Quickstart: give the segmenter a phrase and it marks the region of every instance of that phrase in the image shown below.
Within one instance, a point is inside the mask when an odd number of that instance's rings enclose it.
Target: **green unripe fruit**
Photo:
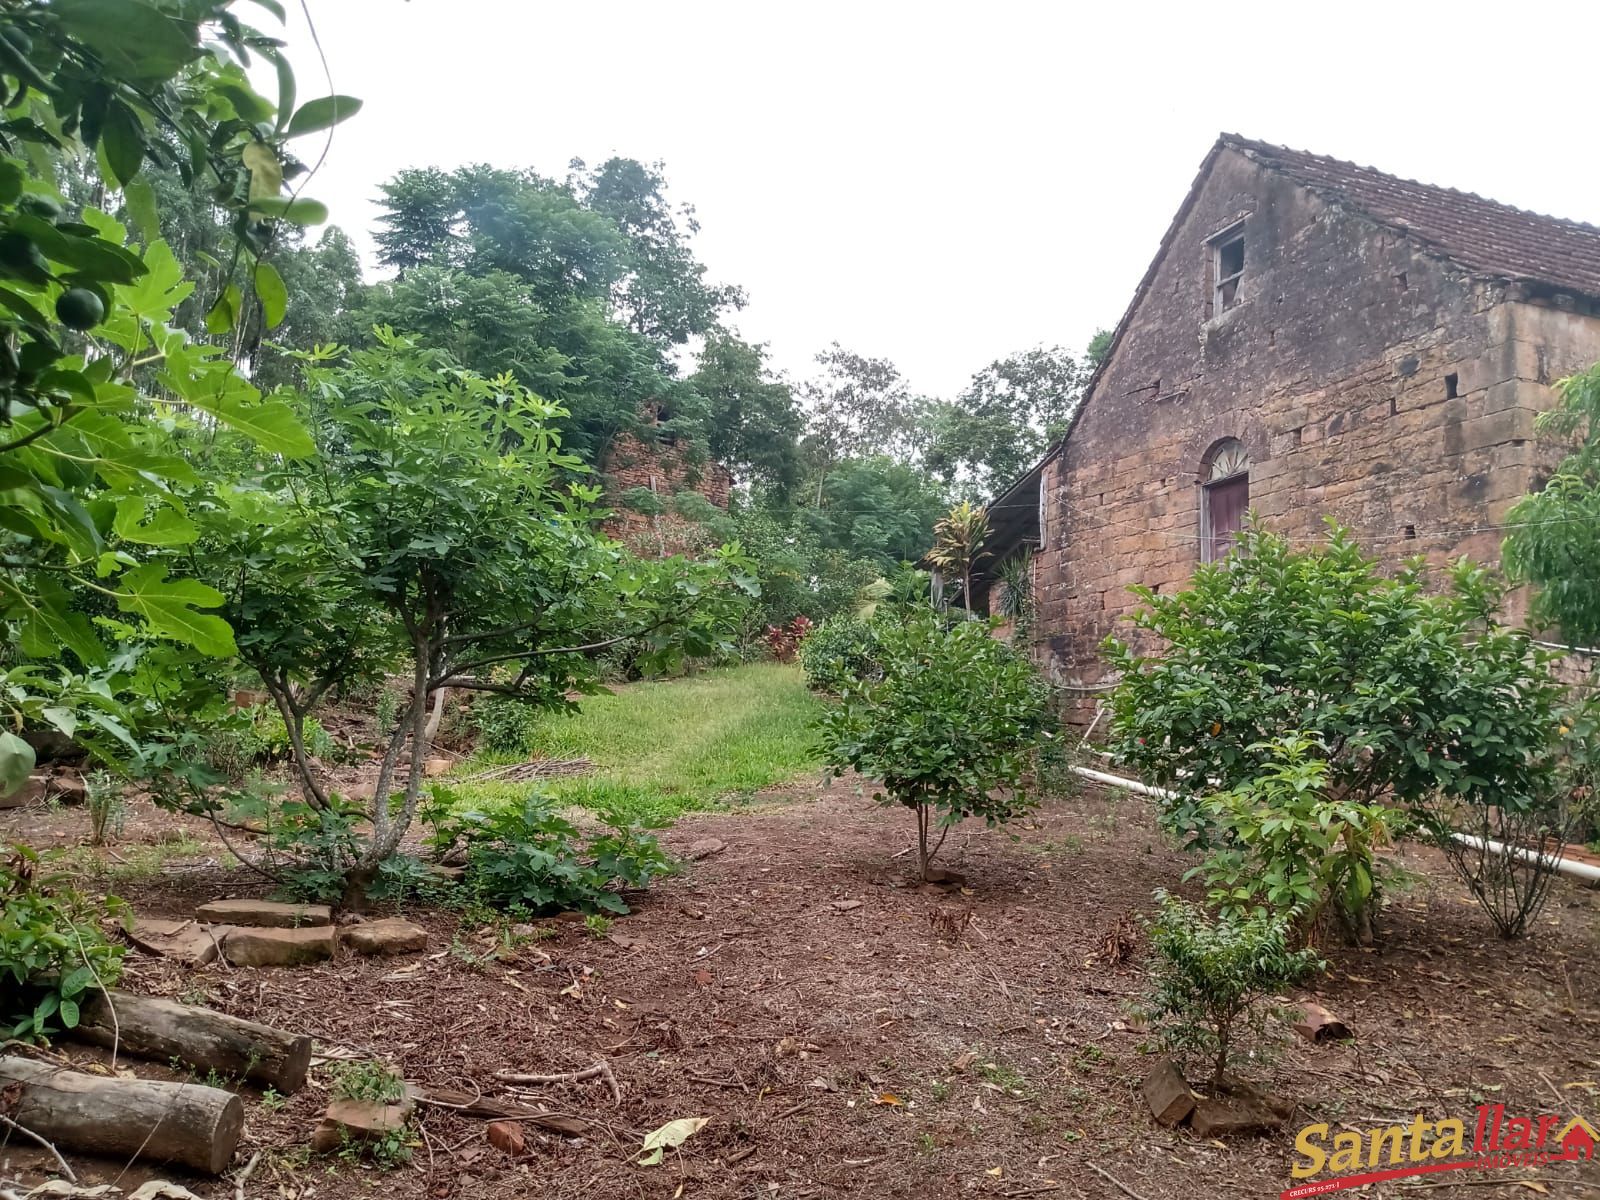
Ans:
[[[56,303],[56,314],[63,324],[78,330],[88,330],[101,322],[105,315],[105,306],[100,297],[87,288],[71,288],[60,296]]]

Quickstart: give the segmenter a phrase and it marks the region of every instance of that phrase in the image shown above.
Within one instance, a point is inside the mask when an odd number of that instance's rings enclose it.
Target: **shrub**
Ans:
[[[6,1038],[33,1039],[52,1033],[57,1025],[70,1030],[78,1024],[80,996],[98,980],[107,987],[113,986],[120,974],[123,947],[107,942],[98,920],[104,911],[120,912],[121,903],[110,897],[101,908],[70,886],[67,875],[40,876],[41,859],[34,850],[18,845],[12,847],[10,860],[0,865],[0,978],[6,981],[0,989],[0,1030]]]
[[[1498,622],[1502,587],[1488,572],[1464,560],[1452,567],[1448,592],[1430,595],[1420,559],[1387,579],[1337,525],[1325,545],[1295,552],[1285,539],[1247,526],[1227,560],[1197,567],[1190,588],[1167,596],[1135,588],[1146,602],[1135,623],[1163,647],[1151,655],[1109,638],[1106,652],[1122,677],[1110,698],[1112,745],[1120,758],[1178,797],[1162,807],[1166,825],[1204,847],[1221,836],[1206,794],[1237,789],[1269,771],[1284,737],[1310,737],[1307,754],[1326,763],[1326,792],[1365,806],[1386,798],[1423,820],[1443,808],[1536,803],[1554,790],[1560,757],[1557,730],[1563,690],[1527,633]],[[1445,839],[1450,831],[1434,821],[1433,832]]]
[[[823,622],[805,641],[800,650],[800,659],[810,687],[820,691],[838,694],[848,686],[881,678],[881,666],[877,658],[875,626],[872,622],[841,615]]]
[[[1516,938],[1527,932],[1543,907],[1566,845],[1581,838],[1581,833],[1600,813],[1596,800],[1596,775],[1600,760],[1600,701],[1591,696],[1559,712],[1559,766],[1549,790],[1533,795],[1505,795],[1495,804],[1467,803],[1445,796],[1433,797],[1422,807],[1444,853],[1503,938]]]
[[[470,717],[480,749],[504,752],[520,752],[526,750],[533,738],[541,710],[526,702],[510,697],[487,695],[478,697],[471,706]]]
[[[819,717],[822,753],[836,776],[849,768],[883,783],[875,799],[912,808],[917,821],[920,874],[924,877],[951,826],[972,815],[993,826],[1028,811],[1032,803],[1022,789],[1023,775],[1046,736],[1049,692],[1028,663],[993,637],[987,622],[964,621],[951,625],[930,612],[880,627],[876,639],[882,662],[882,679],[844,685],[839,702]],[[938,843],[929,848],[929,830],[935,819],[942,828]]]
[[[482,903],[528,915],[559,911],[627,913],[630,909],[614,887],[643,889],[656,877],[672,873],[675,867],[650,831],[663,823],[628,820],[612,813],[602,814],[605,832],[590,836],[585,845],[579,828],[556,813],[549,798],[533,794],[521,806],[485,811],[451,812],[453,797],[444,789],[436,789],[434,803],[425,815],[435,827],[429,843],[442,854],[464,844],[467,857],[466,886]]]
[[[765,636],[768,647],[775,660],[782,663],[793,662],[813,628],[813,623],[803,615],[799,615],[783,626],[769,625]]]
[[[292,747],[285,721],[274,705],[261,704],[242,710],[220,723],[207,744],[207,757],[213,767],[230,778],[239,779],[253,766],[286,761],[291,757]],[[334,759],[338,752],[337,745],[316,718],[308,716],[304,722],[303,735],[306,754],[324,760]]]
[[[1266,747],[1272,757],[1258,777],[1207,800],[1206,810],[1222,836],[1222,842],[1192,874],[1202,875],[1213,888],[1209,899],[1227,916],[1243,916],[1253,911],[1298,916],[1308,931],[1330,905],[1348,938],[1370,944],[1379,891],[1374,851],[1392,840],[1404,816],[1383,805],[1331,794],[1328,785],[1328,765],[1311,739],[1292,734]]]
[[[1210,919],[1199,907],[1158,891],[1159,913],[1149,927],[1153,951],[1151,989],[1142,1008],[1162,1047],[1182,1061],[1188,1055],[1203,1055],[1211,1065],[1213,1086],[1221,1085],[1228,1068],[1248,1058],[1265,1058],[1278,1040],[1269,1022],[1279,1014],[1265,1001],[1325,966],[1311,949],[1290,950],[1290,920],[1283,915],[1266,913]]]
[[[272,870],[284,895],[301,902],[330,903],[340,900],[348,871],[366,849],[367,839],[359,827],[366,817],[360,805],[346,802],[334,794],[325,809],[297,801],[286,802],[274,812],[269,799],[264,810],[274,854],[288,856]],[[396,902],[446,886],[414,856],[397,852],[378,863],[368,898],[381,902]]]

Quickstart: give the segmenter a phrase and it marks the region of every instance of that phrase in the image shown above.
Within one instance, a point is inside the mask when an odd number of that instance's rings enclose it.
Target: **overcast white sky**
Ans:
[[[308,0],[338,91],[363,98],[366,108],[337,132],[328,162],[309,190],[367,250],[378,184],[403,167],[488,162],[560,174],[573,156],[596,163],[613,154],[664,161],[673,199],[692,201],[704,226],[697,249],[716,279],[744,285],[752,300],[735,324],[791,373],[806,374],[811,356],[831,341],[896,362],[916,388],[947,395],[993,358],[1046,341],[1080,350],[1096,328],[1116,322],[1211,142],[1224,130],[1365,163],[1404,176],[1470,190],[1537,211],[1600,223],[1600,176],[1592,56],[1600,38],[1600,3],[1556,2],[1138,4],[903,3],[473,0]],[[299,12],[288,31],[303,101],[326,90]]]

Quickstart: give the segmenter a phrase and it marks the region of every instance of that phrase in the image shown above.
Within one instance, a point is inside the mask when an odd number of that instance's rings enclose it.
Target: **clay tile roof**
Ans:
[[[1227,134],[1220,141],[1333,201],[1365,214],[1380,224],[1406,232],[1429,249],[1474,272],[1510,279],[1531,281],[1600,298],[1600,227],[1532,213],[1464,192],[1403,179],[1351,163]]]

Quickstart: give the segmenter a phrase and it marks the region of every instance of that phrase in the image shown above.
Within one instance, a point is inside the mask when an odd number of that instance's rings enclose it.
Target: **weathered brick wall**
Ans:
[[[1182,585],[1200,558],[1200,477],[1207,451],[1225,437],[1242,440],[1251,455],[1250,504],[1269,527],[1307,542],[1321,535],[1323,514],[1333,515],[1389,563],[1420,553],[1439,563],[1461,554],[1496,562],[1503,516],[1558,452],[1534,442],[1533,417],[1553,403],[1552,381],[1600,358],[1600,319],[1525,301],[1514,288],[1469,278],[1417,253],[1407,239],[1323,202],[1230,149],[1220,155],[1067,444],[1045,472],[1046,526],[1038,570],[1041,648],[1054,678],[1091,685],[1104,677],[1098,645],[1137,604],[1126,588],[1135,582],[1166,590]],[[1246,217],[1246,265],[1237,306],[1208,320],[1210,237]]]
[[[606,532],[643,554],[662,557],[702,550],[709,541],[704,527],[671,511],[673,496],[686,492],[695,492],[723,511],[728,507],[733,476],[725,466],[711,461],[695,463],[682,444],[645,441],[631,434],[620,434],[613,442],[602,465],[607,503],[615,513],[604,525]],[[623,494],[635,488],[645,488],[655,493],[668,511],[653,515],[628,509],[620,502]]]

